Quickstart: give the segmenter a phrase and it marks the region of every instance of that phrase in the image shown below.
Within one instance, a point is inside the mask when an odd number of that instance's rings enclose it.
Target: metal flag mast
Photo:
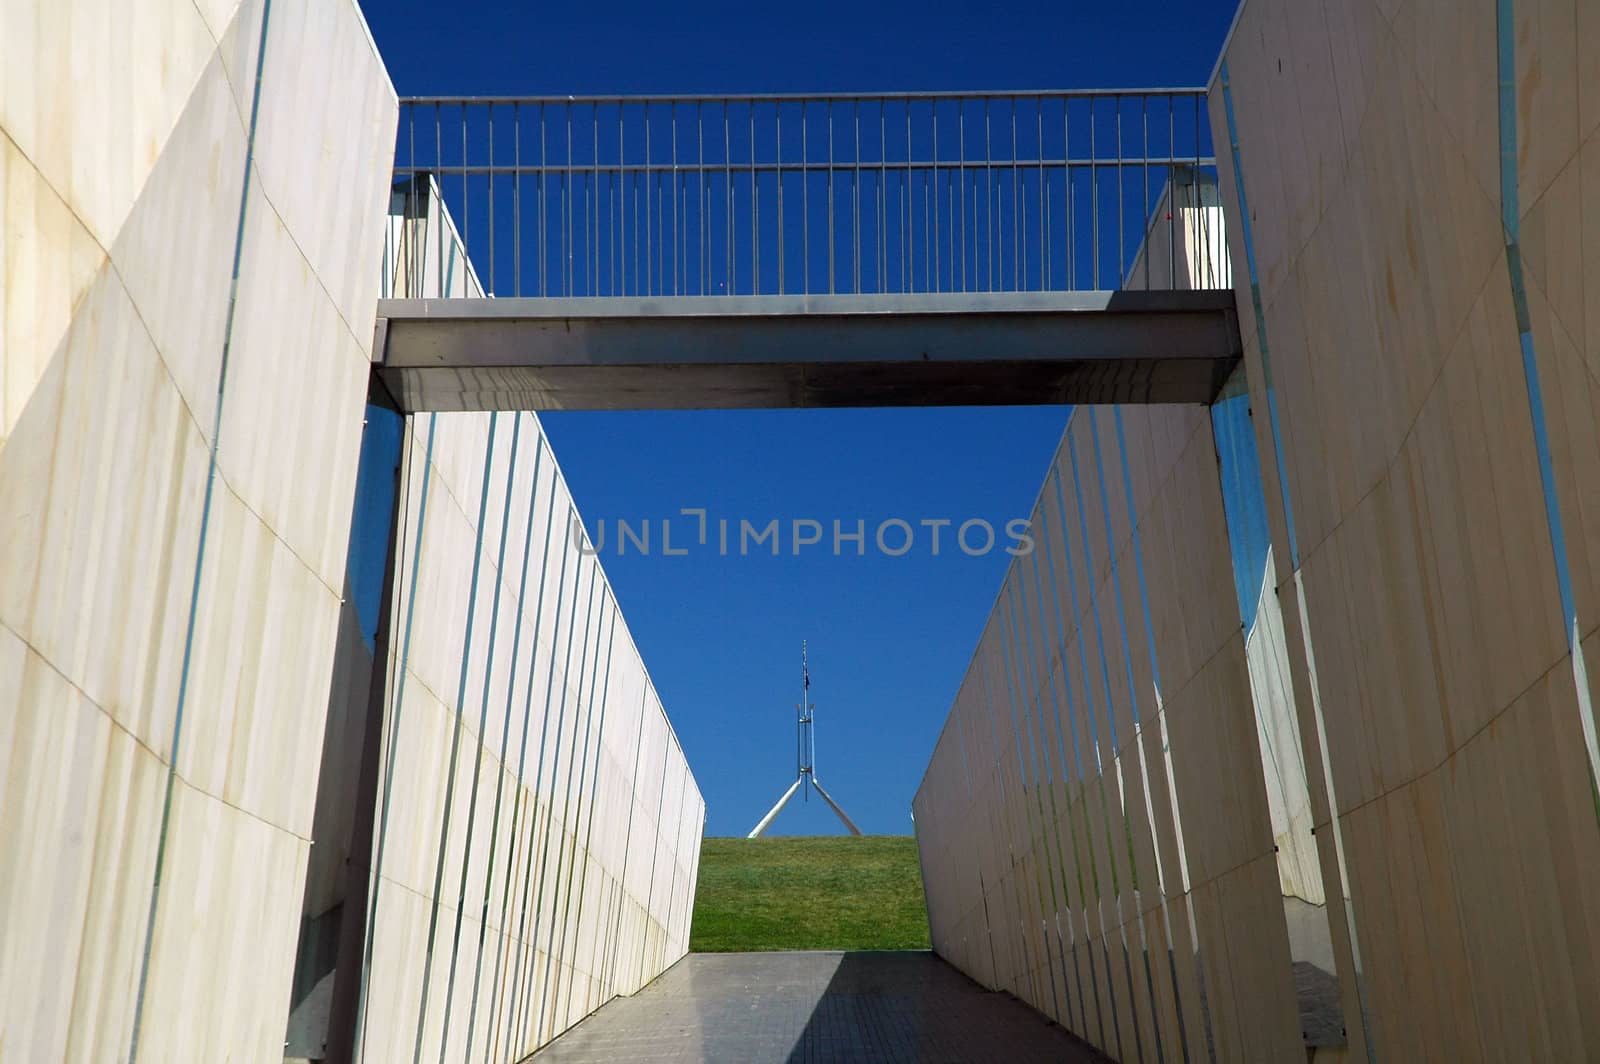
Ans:
[[[813,724],[814,705],[809,698],[809,673],[806,642],[802,641],[802,677],[803,681],[802,700],[797,707],[797,777],[777,802],[748,834],[748,838],[757,838],[764,832],[796,792],[803,789],[803,800],[807,800],[810,789],[814,788],[853,836],[861,836],[861,831],[825,790],[817,779],[815,771],[815,746]]]

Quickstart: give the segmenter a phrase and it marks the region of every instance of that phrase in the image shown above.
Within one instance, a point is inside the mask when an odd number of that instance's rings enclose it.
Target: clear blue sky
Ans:
[[[924,530],[904,557],[885,557],[870,544],[871,531],[885,518],[1005,521],[1028,514],[1065,423],[1066,408],[545,414],[552,445],[590,529],[608,523],[605,567],[707,801],[708,835],[744,834],[793,778],[800,640],[809,640],[817,718],[818,776],[870,833],[909,833],[909,804],[1010,558],[1000,550],[970,558],[946,540],[935,558]],[[441,5],[409,1],[362,5],[400,94],[506,94],[816,92],[1199,85],[1209,76],[1236,0],[1005,5],[817,2],[769,10],[747,3],[654,3]],[[615,520],[674,520],[673,539],[693,528],[681,507],[702,507],[736,522],[815,518],[827,529],[820,547],[748,556],[697,547],[684,557],[615,553]],[[833,833],[840,826],[815,797],[786,811],[772,829],[777,834]],[[832,521],[867,523],[867,555],[834,557],[830,542]]]

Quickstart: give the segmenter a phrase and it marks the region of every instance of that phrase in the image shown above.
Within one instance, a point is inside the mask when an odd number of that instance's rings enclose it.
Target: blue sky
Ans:
[[[945,536],[937,557],[921,520],[984,518],[997,529],[1029,512],[1065,423],[1065,407],[945,410],[580,413],[543,416],[553,448],[591,530],[607,522],[606,569],[707,801],[708,835],[743,834],[792,780],[800,641],[809,640],[817,721],[818,776],[866,832],[909,833],[909,804],[1010,558],[1000,549],[969,558]],[[827,3],[769,11],[748,3],[504,5],[364,4],[373,33],[400,94],[820,92],[1199,85],[1208,77],[1233,13],[1235,0],[1008,5],[1003,15],[987,4]],[[782,554],[729,552],[695,546],[684,556],[617,554],[615,521],[672,521],[675,547],[695,528],[684,507],[761,526],[775,517],[786,528]],[[777,820],[775,834],[836,833],[839,825],[816,798]],[[918,530],[916,545],[902,557],[885,557],[870,541],[880,521],[898,516]],[[865,556],[831,551],[834,520],[850,531],[863,520],[868,536]],[[792,520],[813,518],[824,527],[823,543],[792,554]]]

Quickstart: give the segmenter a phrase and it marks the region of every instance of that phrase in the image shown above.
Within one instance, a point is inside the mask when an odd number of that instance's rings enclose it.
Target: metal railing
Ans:
[[[1221,271],[1183,258],[1214,255],[1220,240],[1183,231],[1210,225],[1215,211],[1184,219],[1178,187],[1216,181],[1203,89],[978,93],[649,97],[405,98],[401,102],[395,179],[408,221],[426,226],[435,187],[485,292],[503,296],[621,296],[1058,291],[1206,286]],[[396,295],[448,290],[415,266],[396,272]]]

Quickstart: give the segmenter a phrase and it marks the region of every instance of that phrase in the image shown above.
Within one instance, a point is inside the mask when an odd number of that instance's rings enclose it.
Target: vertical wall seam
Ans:
[[[620,941],[623,917],[628,899],[626,877],[631,850],[631,834],[637,802],[633,799],[637,789],[639,764],[642,752],[642,736],[647,707],[648,687],[641,694],[639,725],[636,734],[634,767],[630,779],[629,815],[624,837],[623,855],[624,859],[618,885],[621,896],[618,903],[613,931],[611,957],[606,966],[608,981],[614,986],[615,978],[615,967],[620,957]]]
[[[574,595],[571,608],[561,701],[552,766],[553,773],[562,762],[561,749],[566,727],[566,709],[570,693],[573,705],[572,738],[568,745],[567,767],[559,823],[555,812],[555,790],[556,776],[552,775],[552,787],[541,855],[538,886],[535,892],[533,951],[534,955],[528,970],[527,1011],[523,1014],[524,1033],[528,1032],[527,1023],[534,1022],[532,1033],[534,1044],[538,1044],[544,1006],[543,994],[548,985],[550,966],[550,943],[547,939],[543,977],[536,976],[537,946],[544,908],[545,890],[561,872],[563,843],[559,835],[564,834],[572,770],[570,763],[576,744],[583,678],[587,665],[588,647],[594,600],[595,564],[590,572],[584,609],[583,638],[578,663],[576,691],[569,682],[572,650],[578,611],[578,589],[582,582],[581,571],[575,574]],[[540,1021],[535,1021],[531,996],[537,990],[540,994]],[[551,836],[556,834],[554,868],[551,872]],[[553,937],[553,921],[549,931]]]
[[[525,924],[514,937],[509,928],[510,903],[517,862],[519,835],[526,778],[526,757],[530,730],[534,679],[538,663],[538,639],[542,624],[546,586],[550,569],[549,560],[557,482],[553,471],[551,490],[547,503],[540,572],[528,665],[528,681],[525,689],[516,784],[510,821],[511,849],[506,879],[503,884],[500,914],[500,940],[503,944],[496,953],[489,1009],[490,1032],[486,1035],[484,1062],[488,1064],[501,1033],[500,1004],[506,953],[513,948],[519,949]],[[525,852],[531,872],[532,829],[530,825]],[[564,582],[566,552],[564,548],[560,581]],[[542,433],[538,445],[541,458],[546,445]],[[539,478],[536,470],[533,495],[536,499]],[[534,510],[530,503],[529,523],[531,528]],[[512,697],[508,695],[507,713],[509,717]],[[524,874],[524,898],[528,876]],[[556,615],[559,623],[559,601]],[[471,1038],[469,1029],[469,1056]]]
[[[491,693],[501,599],[505,585],[504,569],[520,438],[522,415],[516,412],[513,416],[513,429],[506,478],[485,662],[478,731],[476,735],[468,810],[446,988],[445,1009],[442,1025],[439,1058],[440,1064],[444,1064],[453,1005],[453,987],[458,966],[462,926],[464,919],[476,812],[486,738],[487,716]],[[465,704],[458,707],[458,722],[464,726]],[[485,896],[487,900],[492,866],[485,875]],[[485,504],[489,478],[486,468],[485,479]],[[491,840],[495,835],[495,825],[490,823]],[[470,657],[470,641],[463,656]],[[491,415],[490,447],[493,440]],[[503,771],[497,774],[503,781]]]
[[[1011,829],[1011,819],[1007,814],[1008,800],[1003,756],[995,721],[998,715],[994,706],[988,657],[985,656],[981,668],[986,714],[990,730],[990,745],[994,758],[996,783],[999,793],[995,811],[1000,822],[997,831],[1003,838],[1007,865],[1002,871],[1000,879],[1011,886],[1011,896],[1008,916],[1022,910],[1021,889],[1017,882],[1015,852]],[[1008,920],[1000,932],[1009,939],[1013,930]],[[1019,988],[1019,983],[1013,982],[1007,989],[1015,993]],[[997,986],[1000,975],[998,969],[994,972]],[[1013,964],[1011,974],[1014,980],[1017,974]],[[994,934],[992,925],[989,933]]]
[[[1262,364],[1270,430],[1274,446],[1274,457],[1285,522],[1292,571],[1299,569],[1299,555],[1292,503],[1288,486],[1268,340],[1257,263],[1253,243],[1253,230],[1247,198],[1227,59],[1224,54],[1219,68],[1235,187],[1241,224],[1241,241],[1245,251],[1253,313],[1257,328],[1256,336]]]
[[[548,863],[549,835],[555,818],[554,799],[555,778],[561,764],[560,749],[565,723],[567,683],[577,618],[578,601],[583,589],[581,572],[583,549],[579,543],[579,561],[573,566],[571,602],[566,601],[566,561],[572,544],[570,534],[563,546],[562,584],[558,590],[557,615],[551,647],[551,660],[547,675],[544,717],[539,753],[540,765],[535,787],[533,820],[529,834],[529,855],[522,906],[523,940],[515,976],[511,1036],[524,1046],[533,990],[543,889]],[[555,696],[556,650],[562,631],[561,609],[566,604],[565,646],[561,654],[562,688],[556,706],[553,743],[551,736],[551,699]],[[551,787],[549,798],[540,798],[548,764]],[[574,519],[570,502],[565,525],[570,533]],[[538,830],[541,800],[543,805],[543,828]],[[526,970],[521,966],[524,955],[527,959]],[[530,918],[532,922],[531,935],[527,928]]]
[[[676,890],[680,857],[676,840],[673,852],[673,878],[669,890],[665,925],[663,929],[663,945],[670,952],[674,948],[671,933],[673,914],[676,908]],[[687,787],[680,785],[680,799],[675,822],[681,832],[683,806],[687,796]],[[684,784],[688,777],[686,758],[682,761]]]
[[[661,820],[661,813],[664,807],[664,799],[666,775],[666,767],[669,761],[673,743],[669,740],[664,746],[657,810],[655,818],[656,831],[652,846],[651,867],[651,874],[644,907],[645,911],[646,927],[640,943],[640,963],[638,981],[643,982],[645,966],[648,960],[650,925],[653,919],[652,904],[654,900],[654,886],[660,846]]]
[[[1065,739],[1061,722],[1060,699],[1052,670],[1046,667],[1044,684],[1049,687],[1052,713],[1055,722],[1058,774],[1067,814],[1068,843],[1072,850],[1072,869],[1077,885],[1079,907],[1083,905],[1082,857],[1077,841],[1073,800],[1069,787],[1072,779],[1072,771],[1066,759]],[[1077,1022],[1081,1033],[1087,1038],[1089,1021],[1085,1003],[1084,980],[1078,955],[1077,933],[1072,923],[1074,909],[1071,881],[1066,872],[1066,855],[1060,836],[1061,815],[1055,800],[1055,788],[1051,788],[1052,810],[1056,822],[1057,848],[1062,864],[1062,890],[1067,899],[1068,927],[1073,939],[1074,983],[1078,996]],[[1040,620],[1042,650],[1048,667],[1050,657],[1049,644],[1045,638],[1044,595],[1039,557],[1041,550],[1048,555],[1048,533],[1045,529],[1046,514],[1042,494],[1038,510],[1040,528],[1040,548],[1036,548],[1032,555],[1037,608]],[[1052,559],[1050,563],[1052,596],[1058,637],[1062,627]],[[1046,758],[1048,763],[1048,736],[1045,736]],[[1094,980],[1091,952],[1090,981]],[[1066,672],[1064,655],[1061,662],[1064,677]],[[1085,918],[1084,933],[1087,942],[1088,930]],[[1091,992],[1098,994],[1097,986]]]
[[[596,635],[595,650],[598,657],[598,610],[603,613],[603,599],[597,608],[595,585],[600,566],[597,560],[590,569],[587,598],[584,610],[584,635],[580,653],[577,685],[573,693],[573,726],[568,747],[566,778],[564,782],[559,830],[561,835],[556,841],[554,873],[543,881],[551,887],[551,904],[543,978],[538,984],[540,996],[539,1012],[533,1030],[536,1044],[542,1040],[545,1016],[549,1006],[553,978],[559,979],[559,971],[555,969],[555,937],[558,931],[555,907],[562,894],[562,872],[567,867],[566,838],[572,799],[572,787],[577,768],[572,762],[578,753],[577,742],[580,728],[587,737],[592,713],[592,699],[586,701],[583,696],[584,679],[592,664],[589,659],[591,632]],[[544,892],[542,884],[539,896],[539,910],[543,909]]]
[[[535,419],[535,461],[531,482],[518,587],[511,658],[508,669],[508,681],[494,801],[490,816],[491,832],[488,865],[480,914],[480,924],[469,1008],[467,1040],[462,1060],[470,1060],[477,1020],[477,1010],[487,933],[504,786],[507,773],[505,761],[508,752],[516,676],[520,656],[528,574],[531,560],[531,547],[544,448],[542,434]],[[503,941],[505,931],[503,909],[497,941]],[[521,768],[519,764],[517,787],[521,786]],[[526,715],[522,734],[526,735]],[[530,662],[536,657],[536,644]],[[531,690],[532,677],[530,668],[529,685]],[[509,888],[509,874],[505,881]],[[509,486],[507,506],[509,512]]]
[[[516,960],[512,972],[506,1024],[508,1042],[519,1035],[524,997],[523,960],[530,950],[527,940],[527,926],[532,885],[535,877],[534,851],[539,815],[539,792],[544,778],[545,754],[549,738],[550,716],[549,710],[554,682],[556,647],[560,640],[562,609],[565,600],[567,565],[571,553],[572,537],[564,534],[561,566],[559,572],[546,689],[542,711],[541,731],[533,793],[530,797],[531,819],[529,826],[519,919]],[[573,520],[570,503],[566,522],[569,529]],[[567,657],[570,662],[570,628],[569,624]],[[552,489],[552,507],[555,493],[554,483]]]
[[[1050,879],[1048,866],[1049,854],[1042,830],[1035,831],[1026,793],[1030,788],[1028,773],[1032,771],[1033,802],[1038,805],[1039,821],[1044,819],[1042,800],[1039,793],[1038,763],[1030,725],[1027,735],[1028,756],[1024,760],[1022,727],[1028,718],[1027,697],[1022,698],[1023,706],[1019,717],[1013,679],[1013,674],[1018,685],[1027,684],[1032,675],[1031,644],[1029,670],[1026,676],[1022,670],[1017,618],[1017,598],[1021,591],[1018,562],[1013,561],[1011,576],[1018,580],[1010,597],[1010,653],[1007,655],[1006,620],[1002,615],[1000,628],[1002,661],[1005,671],[1018,759],[1018,769],[1023,791],[1022,801],[1024,814],[1030,821],[1029,831],[1030,841],[1036,836],[1045,847],[1046,881]],[[1055,975],[1055,964],[1050,955],[1048,936],[1041,925],[1042,946],[1050,976],[1052,1003],[1059,1007],[1060,996]],[[1036,868],[1034,875],[1035,885],[1043,926],[1044,891]],[[1062,983],[1067,979],[1063,966]],[[1055,900],[1054,885],[1051,899]],[[1030,844],[1029,853],[1035,852]]]
[[[1138,696],[1117,558],[1117,548],[1111,522],[1112,506],[1106,482],[1102,445],[1093,406],[1087,408],[1088,427],[1093,449],[1111,577],[1111,588],[1122,646],[1133,734],[1130,738],[1137,758],[1145,820],[1149,835],[1156,879],[1156,889],[1162,908],[1166,950],[1175,957],[1166,903],[1166,872],[1161,858],[1159,836],[1155,822],[1148,767],[1142,735],[1143,727],[1138,707]],[[1157,1044],[1158,1058],[1165,1052],[1160,1040],[1162,1032],[1160,1019],[1161,1003],[1154,989],[1154,976],[1150,961],[1147,931],[1141,914],[1140,923],[1142,944],[1145,950],[1147,980],[1151,981],[1152,1028]],[[1181,994],[1174,980],[1173,985],[1175,1009],[1181,1000]],[[1136,525],[1130,505],[1130,529],[1136,531]],[[1137,874],[1137,856],[1130,852],[1130,859]],[[1117,426],[1120,430],[1120,409],[1116,407]]]
[[[1257,337],[1262,364],[1270,430],[1290,558],[1289,580],[1296,584],[1296,598],[1301,624],[1301,642],[1306,656],[1312,716],[1315,723],[1331,830],[1340,878],[1341,897],[1351,948],[1354,984],[1364,1045],[1369,1061],[1377,1058],[1368,1024],[1365,993],[1362,987],[1359,936],[1344,851],[1343,834],[1316,677],[1308,608],[1300,575],[1300,560],[1286,470],[1257,264],[1228,64],[1225,52],[1219,66],[1243,247],[1245,251]],[[1302,744],[1301,761],[1306,761]]]
[[[208,458],[207,477],[190,594],[171,743],[143,947],[140,963],[129,1048],[129,1064],[137,1062],[169,834],[172,806],[197,625],[199,601],[218,468],[220,439],[232,342],[236,316],[264,70],[271,0],[263,0],[250,114],[224,329]]]
[[[1054,862],[1051,871],[1051,886],[1055,909],[1051,919],[1055,927],[1066,995],[1066,1013],[1071,1023],[1080,1029],[1083,1021],[1073,1013],[1071,992],[1075,989],[1081,991],[1081,975],[1075,964],[1070,981],[1067,972],[1066,947],[1060,930],[1060,913],[1064,907],[1070,912],[1071,896],[1067,886],[1066,859],[1060,836],[1061,817],[1054,781],[1061,779],[1065,770],[1064,764],[1058,765],[1059,771],[1051,767],[1048,728],[1050,717],[1045,711],[1043,689],[1049,687],[1053,715],[1059,720],[1055,689],[1048,670],[1040,668],[1040,651],[1047,651],[1048,645],[1044,638],[1045,620],[1044,608],[1037,547],[1031,554],[1030,564],[1033,574],[1035,608],[1040,636],[1037,646],[1030,627],[1026,628],[1030,676],[1034,691],[1039,741],[1035,749],[1036,758],[1041,758],[1044,766],[1044,784],[1050,800],[1049,831],[1044,840],[1046,859]],[[1051,858],[1049,843],[1055,841],[1055,857]],[[1018,561],[1019,580],[1022,563]],[[1026,604],[1022,613],[1028,618]]]
[[[420,1064],[432,969],[433,954],[438,922],[439,895],[443,887],[450,819],[454,795],[454,779],[464,721],[464,707],[476,611],[477,592],[481,571],[482,551],[489,490],[493,467],[493,452],[498,413],[490,413],[485,459],[475,531],[475,544],[468,596],[463,647],[454,711],[456,720],[448,759],[435,874],[431,895],[430,915],[414,1044],[413,1064]]]
[[[1116,405],[1113,409],[1113,420],[1118,449],[1132,548],[1149,657],[1158,739],[1162,760],[1161,771],[1167,786],[1167,799],[1173,819],[1173,832],[1178,861],[1179,893],[1187,897],[1191,882],[1187,859],[1186,843],[1175,778],[1172,772],[1159,667],[1159,651],[1154,634],[1138,519],[1131,482],[1131,474],[1121,407]],[[1180,1048],[1184,1061],[1192,1059],[1189,1041],[1191,1034],[1186,1025],[1183,994],[1176,964],[1179,953],[1176,945],[1184,939],[1182,930],[1175,936],[1168,901],[1171,891],[1164,875],[1161,889],[1167,941],[1173,960],[1170,973],[1178,1016]],[[1209,1011],[1200,1009],[1198,1001],[1193,1001],[1190,1008],[1199,1015],[1203,1031],[1194,1031],[1194,1037],[1204,1036],[1208,1047],[1215,1046]],[[1108,500],[1105,504],[1109,516],[1110,504]]]
[[[613,598],[606,640],[604,669],[599,666],[600,646],[598,634],[609,596],[607,585],[602,581],[596,623],[595,663],[590,673],[588,704],[584,730],[584,748],[578,763],[577,801],[572,818],[572,856],[567,865],[561,921],[561,954],[565,955],[569,924],[572,920],[573,879],[581,852],[586,876],[588,861],[588,838],[580,848],[577,825],[583,816],[585,786],[589,783],[589,750],[591,735],[595,736],[597,780],[605,713],[614,645],[615,621],[618,610]],[[552,992],[546,999],[549,1005],[552,1025],[558,1023],[558,1004],[560,1000],[561,972],[557,969]],[[600,701],[600,717],[598,723],[594,722],[595,688],[602,672],[606,675]],[[569,995],[576,968],[576,957],[567,961]],[[593,803],[592,798],[589,802],[591,828]],[[577,919],[581,920],[581,897]],[[574,927],[573,933],[575,949],[577,935]],[[583,878],[579,879],[579,889],[581,893]]]
[[[1083,920],[1090,951],[1090,968],[1095,990],[1096,1020],[1102,1046],[1109,1045],[1105,1030],[1106,1012],[1110,1013],[1120,1053],[1120,1026],[1106,940],[1103,910],[1100,906],[1101,887],[1092,821],[1087,804],[1088,779],[1085,773],[1082,752],[1092,726],[1092,701],[1075,582],[1058,457],[1050,476],[1054,483],[1057,504],[1058,532],[1062,543],[1063,567],[1068,576],[1069,605],[1073,622],[1072,627],[1083,671],[1085,706],[1084,734],[1080,736],[1077,709],[1072,692],[1072,679],[1068,653],[1067,629],[1062,621],[1058,578],[1053,556],[1048,557],[1055,615],[1057,619],[1063,686],[1073,744],[1079,795],[1078,803],[1084,826],[1083,853],[1088,855],[1090,881],[1096,900],[1102,966],[1105,978],[1103,986],[1094,968],[1094,933],[1089,924],[1086,904]],[[1098,743],[1092,751],[1097,780],[1103,795],[1104,783],[1100,771]],[[1084,892],[1080,871],[1080,894]]]
[[[607,638],[606,663],[600,699],[600,718],[597,728],[594,776],[589,781],[590,790],[583,848],[584,860],[578,886],[578,910],[572,918],[576,925],[581,925],[585,892],[589,867],[594,861],[591,853],[595,808],[599,800],[599,781],[604,758],[604,729],[609,701],[609,688],[612,671],[616,622],[621,608],[612,595],[612,609]],[[568,993],[570,999],[575,971],[575,964],[573,974],[569,976]],[[598,973],[590,972],[591,977],[597,977]],[[585,754],[585,767],[589,763]],[[572,896],[569,889],[569,904]]]
[[[1262,586],[1253,602],[1247,602],[1240,588],[1239,543],[1244,542],[1248,533],[1244,526],[1245,516],[1229,505],[1226,485],[1218,484],[1223,493],[1224,520],[1233,557],[1232,566],[1241,619],[1241,629],[1247,650],[1259,619],[1259,605],[1264,596],[1266,582],[1264,576],[1271,554],[1270,542],[1261,566]],[[1233,400],[1215,402],[1210,409],[1213,448],[1220,471],[1236,484],[1242,479],[1239,438],[1251,430],[1242,432],[1226,423],[1225,403]],[[1256,696],[1256,677],[1251,672],[1252,707],[1258,730],[1258,741],[1266,756],[1264,768],[1269,767],[1278,792],[1282,797],[1288,794],[1281,758]],[[1299,751],[1299,728],[1293,713],[1288,717]],[[1303,753],[1299,757],[1303,765]]]
[[[1118,850],[1125,851],[1129,864],[1130,892],[1133,888],[1132,846],[1125,846],[1129,829],[1125,799],[1125,786],[1120,755],[1102,620],[1098,607],[1098,599],[1085,506],[1077,460],[1075,439],[1069,424],[1067,435],[1068,453],[1074,481],[1074,491],[1079,517],[1080,535],[1090,613],[1093,618],[1105,700],[1104,704],[1112,765],[1116,775],[1115,781],[1119,824],[1125,830],[1113,838],[1108,825],[1108,842],[1110,868],[1125,961],[1136,1048],[1142,1061],[1144,1055],[1139,1000],[1133,984],[1132,962],[1127,935],[1127,921],[1123,919],[1122,902],[1123,894],[1117,872]],[[1132,914],[1143,940],[1144,930],[1142,916],[1136,911]]]
[[[1501,214],[1509,280],[1518,333],[1522,366],[1552,555],[1574,679],[1581,728],[1584,738],[1596,817],[1600,822],[1600,792],[1595,784],[1600,777],[1600,751],[1570,571],[1569,557],[1553,464],[1520,247],[1520,206],[1514,22],[1515,0],[1498,0],[1496,13]]]
[[[394,709],[391,717],[381,803],[376,835],[376,854],[372,871],[358,999],[353,1059],[359,1064],[365,1050],[365,1020],[370,989],[370,978],[375,942],[375,928],[386,846],[388,817],[391,809],[394,772],[414,619],[428,499],[433,465],[432,461],[438,414],[431,414],[425,447],[416,531],[407,597],[406,615],[399,658],[394,676]],[[390,534],[397,539],[404,529],[406,516],[403,511]],[[406,474],[408,490],[411,470],[408,462]],[[408,438],[408,454],[415,454]],[[393,604],[386,602],[382,607],[389,610]]]

